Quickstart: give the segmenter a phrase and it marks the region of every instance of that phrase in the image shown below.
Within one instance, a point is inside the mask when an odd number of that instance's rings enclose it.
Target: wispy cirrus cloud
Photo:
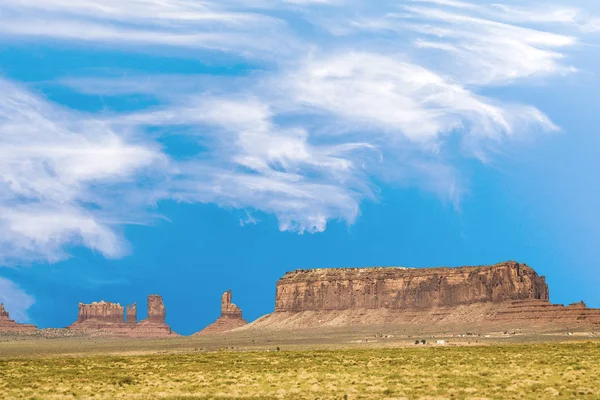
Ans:
[[[299,45],[287,31],[285,21],[264,14],[256,13],[238,7],[234,11],[224,3],[208,1],[176,0],[170,1],[142,0],[120,1],[110,0],[99,3],[86,0],[65,1],[61,0],[29,1],[8,0],[0,4],[0,32],[11,37],[33,37],[38,39],[61,40],[73,42],[94,42],[102,45],[115,47],[148,45],[162,47],[202,48],[223,51],[233,52],[252,57],[284,54]]]
[[[573,24],[577,22],[582,12],[572,4],[541,4],[532,6],[526,3],[520,2],[511,4],[493,3],[480,3],[449,0],[412,0],[412,4],[432,4],[438,6],[444,6],[461,10],[468,10],[494,19],[506,21],[513,23],[562,23]]]
[[[578,67],[570,55],[580,44],[582,32],[593,30],[593,18],[583,19],[583,11],[574,4],[530,5],[522,1],[498,4],[453,0],[411,0],[398,3],[324,0],[240,1],[145,0],[93,2],[89,0],[6,1],[0,5],[0,31],[7,38],[54,41],[64,44],[93,42],[115,50],[127,46],[157,53],[164,48],[186,49],[185,57],[193,57],[198,49],[229,52],[260,59],[264,68],[235,76],[157,75],[141,70],[118,77],[86,73],[57,78],[55,82],[85,95],[118,97],[142,93],[154,97],[158,105],[125,112],[117,109],[93,115],[55,105],[19,86],[5,81],[0,116],[0,141],[8,161],[0,160],[0,169],[6,189],[0,196],[0,242],[9,258],[41,258],[53,261],[65,257],[64,247],[77,243],[115,257],[124,253],[127,245],[119,233],[120,223],[143,219],[148,207],[164,199],[245,209],[249,215],[257,211],[276,215],[281,230],[321,232],[330,220],[356,221],[362,201],[379,198],[377,183],[417,186],[457,205],[468,187],[453,160],[467,157],[487,162],[510,141],[533,133],[559,130],[543,110],[509,97],[497,98],[486,89],[577,73]],[[183,161],[158,144],[161,135],[186,135],[201,144],[201,150]],[[138,184],[141,179],[152,181],[151,190]]]
[[[269,105],[254,97],[243,99],[202,96],[183,105],[177,104],[161,109],[124,116],[113,122],[117,124],[152,127],[159,126],[186,125],[188,134],[201,138],[208,151],[198,155],[198,159],[176,163],[177,173],[168,185],[168,197],[187,202],[217,203],[225,207],[259,210],[277,215],[281,230],[317,232],[324,230],[328,220],[337,219],[353,222],[358,214],[361,199],[373,196],[372,189],[364,176],[365,172],[357,162],[363,152],[373,151],[373,146],[367,143],[355,143],[346,141],[324,144],[311,143],[309,132],[300,127],[280,125],[274,122],[275,114]]]
[[[0,264],[21,260],[45,260],[53,262],[65,257],[64,244],[81,244],[111,257],[121,256],[125,250],[125,244],[110,227],[121,220],[124,210],[113,209],[116,199],[113,194],[106,196],[110,186],[123,185],[132,188],[138,187],[135,178],[165,160],[157,146],[115,131],[109,126],[86,115],[62,108],[51,103],[21,86],[0,79],[1,100],[0,105]],[[128,190],[121,191],[121,207],[126,203]]]
[[[582,31],[589,33],[595,33],[600,32],[600,18],[592,18],[588,20],[581,27]]]
[[[0,276],[0,303],[4,304],[6,309],[9,313],[10,318],[18,322],[23,323],[30,322],[30,318],[27,314],[27,310],[35,303],[35,299],[13,282]]]
[[[576,68],[569,63],[566,51],[578,44],[577,36],[583,23],[578,23],[579,10],[571,7],[523,7],[494,4],[490,5],[458,1],[424,0],[407,1],[385,12],[373,12],[361,17],[350,17],[333,23],[336,33],[343,35],[359,35],[365,33],[376,35],[386,32],[393,32],[396,36],[387,39],[387,44],[391,41],[418,56],[427,66],[452,77],[464,85],[480,85],[507,84],[524,78],[560,75],[576,72]]]
[[[467,15],[455,12],[422,7],[405,7],[412,16],[439,22],[432,28],[407,24],[408,29],[413,29],[424,36],[415,41],[416,47],[432,49],[447,53],[454,65],[450,70],[454,76],[458,76],[462,82],[470,84],[485,84],[504,83],[531,76],[564,74],[576,72],[575,68],[562,62],[566,57],[560,50],[577,44],[575,37],[517,25],[513,14],[507,11],[504,19],[512,22],[500,22],[490,17]],[[517,14],[516,22],[522,17],[530,23],[525,14]],[[406,20],[406,15],[398,15],[399,19]]]
[[[461,136],[471,136],[497,140],[515,134],[515,122],[530,121],[544,129],[555,130],[555,126],[544,114],[530,106],[504,105],[483,96],[479,96],[457,83],[418,65],[392,56],[363,52],[345,52],[310,60],[297,70],[285,75],[279,82],[283,91],[292,95],[292,99],[299,105],[309,106],[315,110],[329,112],[355,129],[370,130],[377,134],[388,134],[389,144],[405,139],[419,144],[437,146],[444,135],[459,131]],[[352,129],[347,125],[345,131]]]
[[[208,92],[194,96],[189,93],[179,98],[165,95],[168,106],[117,116],[110,123],[139,128],[182,126],[185,133],[201,140],[205,151],[195,160],[177,164],[178,174],[171,180],[167,196],[182,201],[216,203],[227,207],[248,208],[274,214],[279,218],[281,230],[324,231],[328,220],[338,219],[353,222],[359,213],[360,203],[365,199],[378,196],[372,178],[421,187],[457,204],[464,189],[459,176],[444,155],[446,138],[458,134],[467,154],[485,159],[488,142],[496,144],[529,124],[533,130],[556,130],[554,124],[541,112],[530,106],[497,103],[469,91],[424,68],[383,55],[368,53],[343,53],[307,59],[278,76],[246,81],[245,90],[216,97]],[[127,80],[117,91],[121,94],[149,89]],[[87,90],[115,88],[115,82],[94,82]],[[161,97],[164,89],[154,86],[156,96]],[[69,84],[80,89],[81,82],[70,80]]]

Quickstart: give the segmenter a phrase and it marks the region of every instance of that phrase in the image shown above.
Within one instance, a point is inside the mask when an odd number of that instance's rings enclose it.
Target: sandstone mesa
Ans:
[[[550,304],[549,290],[544,277],[538,275],[530,266],[511,261],[488,266],[449,268],[405,268],[401,267],[298,270],[288,273],[277,282],[277,286],[274,312],[255,321],[247,328],[284,329],[365,325],[426,326],[462,326],[511,327],[516,323],[525,326],[539,328],[560,328],[586,325],[592,327],[600,328],[600,310],[587,308],[583,302],[567,306]]]
[[[411,309],[418,310],[444,306],[456,306],[484,302],[501,302],[513,300],[549,300],[548,288],[544,277],[540,277],[533,269],[523,264],[513,263],[504,263],[488,267],[437,268],[430,269],[386,268],[332,269],[300,270],[288,273],[277,283],[275,312],[288,311],[296,312],[314,310],[376,309],[380,308],[406,310]]]
[[[232,302],[232,291],[225,292],[221,299],[221,316],[213,323],[194,335],[222,334],[234,330],[269,329],[273,330],[354,326],[388,326],[447,331],[469,328],[504,329],[516,326],[541,330],[560,330],[576,328],[600,330],[600,309],[590,309],[582,302],[564,306],[550,303],[549,289],[545,279],[525,264],[510,261],[489,266],[446,268],[420,268],[386,267],[298,270],[286,273],[276,284],[275,311],[249,324],[242,316],[242,310]],[[80,303],[77,321],[66,329],[75,332],[106,332],[112,335],[130,337],[166,337],[177,336],[165,322],[166,310],[161,296],[151,294],[148,298],[148,318],[138,323],[136,303],[124,307],[119,304],[101,301],[90,304]],[[35,325],[17,323],[9,318],[8,312],[0,304],[0,332],[36,331]]]

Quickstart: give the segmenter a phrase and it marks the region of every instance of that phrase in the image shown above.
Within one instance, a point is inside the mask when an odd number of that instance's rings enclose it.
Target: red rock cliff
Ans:
[[[162,297],[158,295],[149,295],[148,298],[148,316],[147,321],[151,322],[160,323],[165,323],[166,312]]]
[[[142,333],[146,336],[157,336],[155,337],[176,335],[166,323],[165,319],[166,315],[166,310],[161,295],[148,295],[148,318],[140,322],[136,325],[136,329],[141,335]]]
[[[232,293],[230,289],[222,295],[221,302],[221,315],[215,322],[194,335],[202,335],[220,333],[225,332],[247,325],[247,321],[242,317],[242,311],[239,307],[232,303]]]
[[[124,323],[125,314],[124,313],[124,307],[118,304],[102,301],[98,302],[94,302],[91,304],[87,304],[79,303],[78,317],[77,322],[81,323],[90,320],[102,323],[116,323],[114,324]]]
[[[222,295],[221,304],[221,316],[229,316],[237,318],[242,318],[242,310],[234,304],[232,302],[232,294],[231,289]]]
[[[119,304],[105,302],[103,301],[90,304],[79,304],[79,312],[77,321],[69,326],[69,329],[91,331],[96,331],[100,330],[117,335],[135,337],[164,337],[176,335],[166,323],[165,320],[166,310],[161,296],[157,295],[150,295],[148,298],[148,318],[138,323],[137,320],[137,307],[135,302],[132,306],[127,306],[126,313],[127,319],[125,323],[125,309]]]
[[[548,288],[544,277],[539,275],[529,266],[515,262],[506,262],[491,266],[423,269],[393,268],[323,269],[293,271],[288,273],[277,283],[276,302],[275,312],[292,311],[366,309],[386,308],[391,309],[425,309],[438,306],[449,306],[487,302],[500,302],[512,300],[549,300]]]
[[[137,307],[136,303],[131,304],[133,305],[127,305],[126,310],[126,322],[128,325],[132,325],[137,324]]]
[[[5,310],[4,304],[0,304],[0,332],[13,332],[28,331],[37,330],[37,327],[31,324],[24,324],[18,323],[10,319],[9,312]]]

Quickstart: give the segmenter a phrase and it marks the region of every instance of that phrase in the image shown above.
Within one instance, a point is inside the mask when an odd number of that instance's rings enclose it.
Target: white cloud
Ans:
[[[18,0],[7,0],[3,3],[6,8],[21,11],[25,9],[40,10],[52,13],[63,13],[115,20],[121,20],[129,22],[133,20],[146,20],[182,23],[189,21],[213,21],[228,24],[240,24],[248,21],[256,23],[261,22],[266,18],[260,15],[254,15],[236,12],[227,12],[218,6],[218,2],[206,1],[172,0],[168,1],[146,0],[129,0],[125,2],[117,0],[105,0],[101,4],[88,0],[30,0],[25,2]]]
[[[600,32],[600,18],[593,18],[586,21],[586,22],[582,24],[581,28],[583,32],[591,33]]]
[[[350,52],[311,58],[278,76],[246,82],[244,91],[216,97],[207,93],[177,98],[167,95],[168,106],[120,116],[110,122],[118,126],[152,127],[183,126],[185,134],[196,136],[206,149],[197,159],[177,164],[177,174],[173,176],[164,196],[187,202],[215,203],[225,207],[260,210],[277,216],[282,230],[318,232],[325,229],[328,221],[338,219],[352,223],[359,213],[361,201],[378,196],[372,178],[396,184],[418,186],[458,205],[465,188],[455,168],[450,165],[445,154],[446,139],[458,135],[468,155],[488,159],[488,149],[505,139],[524,134],[531,130],[552,130],[557,129],[545,115],[534,107],[494,102],[417,65],[379,54]],[[123,87],[135,91],[140,85],[127,81]]]
[[[96,42],[109,46],[124,46],[147,45],[167,47],[203,48],[227,51],[233,51],[248,56],[283,54],[296,48],[297,44],[287,32],[285,22],[267,15],[245,11],[230,11],[218,2],[187,0],[160,1],[152,0],[104,1],[100,3],[89,0],[68,0],[31,1],[7,0],[0,3],[0,32],[9,36],[33,37],[74,41]]]
[[[358,162],[362,151],[372,151],[373,146],[365,143],[344,142],[339,144],[320,145],[309,143],[309,133],[301,128],[279,126],[273,122],[273,114],[269,106],[252,97],[240,100],[205,97],[187,104],[123,117],[116,123],[152,126],[179,125],[194,125],[187,133],[201,137],[210,150],[202,159],[177,164],[177,173],[170,182],[169,196],[177,200],[189,202],[216,203],[224,207],[249,208],[273,214],[278,217],[281,230],[317,232],[325,229],[328,220],[337,219],[353,222],[358,214],[360,201],[372,195],[369,183],[364,181],[362,170]]]
[[[441,22],[432,28],[412,24],[406,26],[428,36],[416,41],[417,47],[436,49],[448,53],[455,65],[454,69],[449,69],[455,76],[459,76],[464,83],[501,83],[530,76],[564,74],[577,71],[573,67],[563,63],[564,55],[558,51],[562,48],[575,45],[577,40],[573,37],[521,26],[511,23],[505,23],[478,17],[428,8],[406,7],[408,11],[422,18]]]
[[[199,48],[230,52],[260,58],[262,69],[241,77],[220,76],[150,75],[142,71],[117,78],[72,75],[57,81],[84,94],[118,96],[139,92],[153,96],[161,104],[150,109],[94,115],[64,109],[7,82],[0,81],[0,244],[4,259],[39,258],[55,261],[66,256],[64,246],[83,245],[115,258],[126,251],[126,244],[119,234],[118,224],[141,219],[147,206],[163,199],[204,203],[274,214],[282,230],[322,232],[330,220],[355,221],[362,201],[379,197],[375,182],[422,187],[457,205],[467,186],[454,161],[466,156],[486,161],[508,141],[536,131],[558,130],[547,115],[532,105],[494,97],[487,88],[574,73],[577,69],[570,53],[582,42],[581,31],[593,31],[596,23],[575,6],[528,5],[520,0],[501,5],[452,0],[411,0],[400,3],[322,0],[250,1],[141,0],[96,2],[89,0],[5,0],[0,6],[0,32],[12,42],[19,38],[99,43],[110,48],[128,47],[153,52],[168,48],[185,48],[185,56],[195,55]],[[162,133],[191,135],[204,149],[180,162],[174,154],[167,154],[152,140]],[[140,177],[154,182],[150,190],[138,186]],[[318,26],[308,29],[305,20]]]
[[[416,51],[422,64],[439,73],[451,76],[464,85],[508,84],[527,78],[563,75],[577,71],[570,63],[566,52],[578,44],[576,21],[580,11],[570,7],[521,7],[498,4],[486,5],[455,1],[425,0],[413,0],[391,12],[379,12],[360,17],[354,17],[335,23],[337,33],[345,35],[395,33],[395,39],[388,38],[384,47],[388,49],[394,46],[405,49],[407,53]]]
[[[167,161],[156,146],[116,132],[107,124],[94,120],[87,116],[60,108],[19,86],[0,79],[0,184],[0,264],[17,260],[42,260],[56,261],[64,257],[63,246],[69,244],[83,244],[108,256],[115,257],[123,254],[125,247],[122,241],[109,227],[124,210],[112,210],[110,206],[119,201],[121,206],[126,205],[128,190],[124,190],[120,196],[106,195],[111,185],[126,185],[130,188],[136,188],[135,177],[154,166]]]
[[[182,179],[172,186],[175,191],[173,195],[175,199],[187,202],[216,203],[223,207],[229,207],[245,209],[249,208],[275,215],[278,219],[280,231],[321,232],[325,230],[328,222],[335,219],[353,223],[359,212],[359,203],[366,195],[340,184],[330,183],[309,178],[305,175],[288,172],[278,172],[269,170],[258,173],[252,170],[245,172],[238,170],[232,171],[226,168],[213,168],[200,163],[193,163],[188,165],[184,165]]]
[[[4,304],[6,309],[9,313],[9,317],[17,322],[22,323],[30,322],[29,316],[27,315],[27,311],[35,302],[34,298],[21,289],[20,287],[13,282],[0,276],[0,303]]]
[[[49,262],[57,262],[69,256],[63,249],[66,245],[81,245],[100,252],[109,257],[117,257],[123,255],[126,248],[124,241],[114,233],[110,225],[103,221],[96,215],[80,207],[67,206],[63,208],[59,205],[52,206],[43,201],[42,204],[15,206],[0,209],[0,248],[3,254],[1,261],[6,262],[13,262],[25,260],[45,260]]]
[[[523,122],[529,120],[545,129],[556,129],[547,117],[532,107],[511,105],[507,107],[493,104],[491,100],[476,95],[456,83],[448,81],[431,71],[414,64],[378,54],[351,52],[311,60],[292,73],[284,75],[279,81],[283,92],[291,95],[294,102],[331,112],[356,129],[371,130],[389,134],[389,143],[400,141],[399,134],[411,141],[434,146],[441,135],[460,130],[462,135],[470,135],[497,140],[515,133],[513,121]]]
[[[129,0],[125,2],[117,0],[106,0],[100,3],[89,0],[30,0],[26,1],[16,0],[4,0],[2,7],[6,10],[16,14],[26,14],[32,12],[45,12],[47,16],[63,15],[101,19],[131,23],[135,21],[169,25],[182,25],[192,22],[213,22],[218,24],[234,26],[248,24],[258,25],[274,21],[264,15],[243,12],[229,11],[220,6],[219,2],[209,1],[174,0],[167,1],[149,0]]]
[[[532,6],[526,3],[523,5],[514,5],[498,3],[485,4],[478,4],[459,1],[445,0],[411,0],[412,2],[417,3],[433,4],[450,8],[466,10],[494,19],[506,21],[513,23],[561,23],[572,24],[576,22],[581,11],[577,8],[570,6],[563,6],[548,4],[536,4]]]

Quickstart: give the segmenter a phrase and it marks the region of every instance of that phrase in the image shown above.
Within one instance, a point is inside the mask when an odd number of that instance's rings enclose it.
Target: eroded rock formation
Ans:
[[[91,304],[87,304],[79,303],[79,309],[77,322],[82,323],[85,321],[89,323],[106,324],[118,324],[123,322],[124,308],[120,304],[101,301],[99,302],[94,302]]]
[[[17,332],[32,331],[37,330],[37,327],[31,324],[24,324],[18,323],[10,319],[9,312],[5,308],[4,304],[0,304],[0,332]]]
[[[136,303],[131,304],[133,305],[127,305],[126,310],[126,322],[128,325],[132,325],[137,324],[137,307]]]
[[[165,323],[166,312],[163,301],[161,296],[157,295],[149,295],[148,298],[148,316],[147,321],[158,323]]]
[[[451,324],[472,323],[479,321],[505,323],[520,321],[530,324],[549,324],[561,322],[573,324],[600,324],[600,310],[589,309],[582,302],[568,306],[552,305],[549,301],[549,290],[544,278],[527,265],[511,261],[490,266],[416,269],[408,268],[368,268],[300,270],[287,273],[277,284],[275,312],[254,322],[251,327],[283,327],[287,328],[365,324],[387,325],[417,324],[424,325],[435,323]]]
[[[242,311],[239,307],[232,303],[232,293],[230,289],[222,295],[221,304],[221,315],[215,322],[196,334],[197,335],[201,335],[225,332],[237,328],[247,325],[247,321],[242,316]]]
[[[158,295],[150,295],[148,298],[148,318],[142,321],[136,325],[136,329],[140,332],[143,332],[145,336],[166,336],[174,334],[169,326],[165,323],[166,311],[162,297]]]
[[[242,318],[242,311],[239,307],[232,303],[232,294],[231,289],[222,295],[221,304],[221,316],[226,316],[234,318]]]
[[[389,268],[333,269],[300,270],[288,273],[277,283],[276,304],[275,311],[290,311],[364,309],[425,309],[437,306],[454,306],[482,302],[501,302],[511,300],[548,300],[548,289],[544,277],[540,277],[535,271],[526,265],[514,262],[500,264],[488,267],[441,268],[427,269]]]
[[[126,310],[119,304],[102,301],[89,304],[79,303],[79,309],[78,318],[76,322],[69,326],[69,329],[91,331],[96,330],[100,330],[119,335],[135,337],[162,337],[172,335],[176,335],[166,323],[165,320],[166,311],[161,296],[151,294],[148,298],[148,319],[137,323],[137,307],[135,302],[132,306],[127,306]]]

